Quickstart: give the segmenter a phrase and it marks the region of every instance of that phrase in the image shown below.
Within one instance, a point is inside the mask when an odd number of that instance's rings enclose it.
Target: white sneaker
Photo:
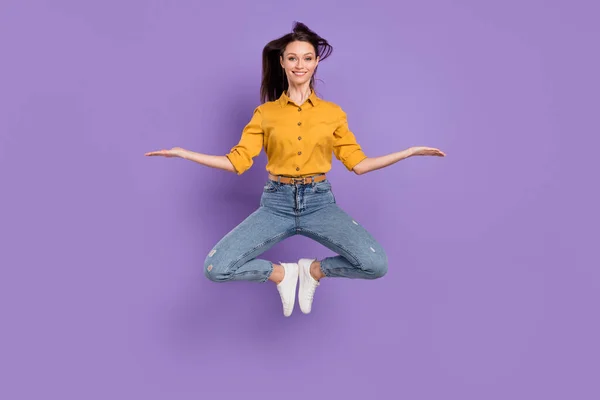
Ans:
[[[310,273],[310,266],[315,259],[301,259],[298,261],[299,273],[299,282],[298,300],[301,311],[306,314],[310,313],[314,296],[314,292],[319,285],[319,281],[315,280]]]
[[[282,300],[284,316],[289,317],[292,313],[294,307],[296,290],[298,279],[298,264],[294,263],[279,263],[284,269],[284,279],[276,286]]]

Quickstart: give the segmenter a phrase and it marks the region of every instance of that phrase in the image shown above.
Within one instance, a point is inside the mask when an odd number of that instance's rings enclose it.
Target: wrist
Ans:
[[[177,150],[177,156],[183,159],[189,159],[190,155],[190,153],[189,151],[184,149],[179,149],[181,150]]]

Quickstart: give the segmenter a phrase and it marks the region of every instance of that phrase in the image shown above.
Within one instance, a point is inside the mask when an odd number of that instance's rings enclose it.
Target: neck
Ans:
[[[287,90],[287,96],[293,101],[299,105],[303,104],[307,100],[311,93],[310,82],[305,83],[307,84],[299,85],[290,85]]]

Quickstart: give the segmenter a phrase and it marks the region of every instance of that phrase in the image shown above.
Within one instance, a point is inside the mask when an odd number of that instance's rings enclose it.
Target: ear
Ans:
[[[316,60],[315,68],[318,66],[320,59],[319,55],[318,57],[317,55]]]
[[[283,55],[280,55],[280,64],[282,68],[284,68],[283,61]]]

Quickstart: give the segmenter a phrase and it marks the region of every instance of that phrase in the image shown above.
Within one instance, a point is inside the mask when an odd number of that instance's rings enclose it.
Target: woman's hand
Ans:
[[[426,147],[418,146],[420,147],[413,147],[409,148],[410,156],[435,156],[444,157],[445,153],[440,150],[436,148]]]
[[[145,153],[145,156],[161,156],[170,158],[177,157],[192,161],[209,167],[216,168],[232,172],[236,172],[235,168],[227,156],[212,155],[208,155],[184,149],[180,147],[174,147],[168,150],[164,149]]]
[[[357,164],[353,169],[356,174],[361,175],[376,170],[387,167],[396,163],[397,162],[412,156],[433,156],[444,157],[445,153],[438,149],[434,148],[418,146],[420,147],[411,147],[401,151],[377,157],[368,157]]]
[[[184,158],[184,155],[187,150],[184,149],[179,147],[174,147],[169,150],[163,149],[164,150],[153,151],[145,153],[145,156],[161,156],[170,158],[173,157],[177,157]]]

